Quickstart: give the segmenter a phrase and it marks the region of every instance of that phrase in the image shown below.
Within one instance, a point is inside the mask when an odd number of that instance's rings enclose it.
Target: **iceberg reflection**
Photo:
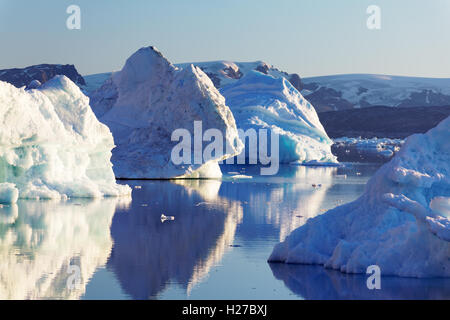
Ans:
[[[109,231],[111,221],[117,206],[126,206],[131,198],[108,198],[95,200],[81,199],[66,202],[56,201],[19,201],[17,205],[0,207],[0,299],[77,299],[84,294],[86,285],[97,268],[105,264],[110,253],[112,242]],[[69,276],[73,275],[71,266],[78,267],[79,275],[72,286],[68,285]]]
[[[279,175],[272,177],[254,176],[252,180],[247,179],[222,185],[219,194],[223,197],[240,201],[245,204],[244,209],[246,218],[255,220],[255,223],[262,225],[270,225],[279,231],[278,241],[282,241],[291,231],[304,224],[308,219],[321,213],[321,207],[326,194],[333,183],[334,178],[339,169],[334,167],[280,166]],[[251,230],[247,230],[252,233],[248,238],[265,237],[265,234],[256,234]],[[247,166],[247,170],[252,169]]]
[[[107,265],[116,275],[124,291],[134,299],[143,299],[156,298],[166,287],[170,283],[176,283],[186,290],[187,295],[193,287],[208,275],[210,268],[218,263],[233,242],[236,228],[242,217],[242,208],[237,202],[218,197],[221,182],[213,180],[180,180],[175,182],[161,181],[144,183],[139,192],[134,191],[131,211],[118,211],[114,217],[111,227],[111,233],[114,243],[111,255]],[[160,214],[175,216],[174,220],[161,223]]]
[[[366,285],[366,281],[368,276],[359,274],[345,274],[335,270],[326,269],[322,266],[312,265],[292,265],[281,263],[269,263],[273,273],[276,278],[283,281],[286,287],[296,294],[306,299],[317,300],[362,299],[363,300],[378,300],[382,299],[391,300],[405,299],[410,300],[420,299],[441,300],[446,300],[450,298],[450,279],[442,278],[421,279],[415,278],[387,277],[381,277],[381,290],[369,290]]]

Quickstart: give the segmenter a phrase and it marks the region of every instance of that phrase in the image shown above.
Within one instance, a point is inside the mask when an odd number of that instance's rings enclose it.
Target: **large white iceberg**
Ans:
[[[425,134],[417,134],[409,137],[400,151],[391,161],[380,168],[367,184],[365,192],[358,200],[331,210],[324,214],[309,220],[305,225],[292,232],[285,240],[274,248],[269,260],[290,263],[320,264],[348,273],[365,273],[368,266],[379,265],[382,275],[392,275],[416,277],[450,277],[450,223],[448,212],[450,189],[450,118],[448,118]]]
[[[108,128],[97,120],[89,105],[89,100],[71,80],[64,76],[57,76],[37,89],[30,90],[20,89],[0,80],[0,202],[14,203],[18,197],[35,199],[50,198],[118,196],[131,193],[131,188],[116,184],[110,159],[114,143],[112,135]]]
[[[234,118],[230,110],[226,105],[224,97],[220,94],[206,74],[198,68],[190,64],[183,69],[176,68],[154,47],[147,47],[139,50],[130,57],[121,71],[113,74],[100,89],[91,94],[93,110],[102,122],[108,125],[113,133],[117,146],[113,151],[112,159],[116,176],[120,178],[143,178],[220,177],[221,173],[218,162],[229,157],[239,154],[243,146],[239,139]],[[217,129],[224,135],[224,152],[198,163],[175,164],[171,158],[171,152],[178,141],[171,141],[172,133],[177,129],[185,129],[194,134],[194,121],[202,121],[202,130]]]
[[[239,128],[244,130],[253,129],[265,129],[279,135],[279,162],[284,163],[296,162],[301,163],[313,162],[317,164],[337,163],[336,158],[331,151],[332,140],[327,135],[314,108],[285,77],[278,77],[252,70],[240,79],[223,87],[220,92],[225,96],[227,104],[232,111]]]

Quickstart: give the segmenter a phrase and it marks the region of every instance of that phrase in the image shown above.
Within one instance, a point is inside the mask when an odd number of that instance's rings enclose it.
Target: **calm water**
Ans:
[[[133,199],[72,200],[67,202],[39,201],[20,201],[17,205],[0,208],[0,299],[16,298],[129,299],[362,299],[386,298],[427,299],[450,298],[450,281],[442,279],[428,279],[382,278],[382,290],[369,291],[366,287],[366,277],[362,275],[346,275],[317,266],[298,266],[266,263],[273,246],[308,219],[340,204],[356,199],[363,191],[364,185],[378,167],[369,165],[356,165],[343,168],[318,168],[295,166],[283,166],[276,177],[258,177],[259,169],[254,167],[224,167],[225,175],[224,180],[142,181],[125,181],[133,187]],[[160,222],[161,214],[175,217],[174,221]],[[252,178],[231,178],[238,173]],[[315,188],[311,184],[322,185]]]

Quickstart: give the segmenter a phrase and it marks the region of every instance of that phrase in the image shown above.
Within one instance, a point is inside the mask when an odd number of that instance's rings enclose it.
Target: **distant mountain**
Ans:
[[[74,65],[46,64],[42,64],[21,68],[17,68],[0,70],[0,80],[10,83],[18,88],[29,85],[34,80],[38,80],[41,84],[51,79],[56,75],[64,75],[80,86],[86,85],[84,78],[79,74]]]
[[[218,89],[235,82],[253,70],[258,71],[264,74],[273,76],[278,78],[283,77],[287,79],[298,91],[301,91],[303,87],[301,79],[299,75],[294,73],[292,74],[282,71],[262,61],[248,62],[213,61],[209,62],[198,62],[186,63],[175,65],[184,68],[191,64],[193,64],[201,69],[208,75]]]
[[[395,108],[383,106],[378,106],[361,109],[344,110],[329,112],[323,112],[318,114],[321,122],[330,138],[349,137],[353,137],[372,138],[376,137],[391,138],[398,138],[402,139],[415,133],[424,133],[435,126],[450,115],[450,106],[426,107]]]
[[[450,105],[450,79],[440,78],[428,78],[395,76],[362,74],[348,74],[344,75],[340,75],[306,78],[302,78],[303,86],[302,95],[313,104],[318,112],[333,111],[358,108],[362,108],[374,106],[408,107],[446,106]]]

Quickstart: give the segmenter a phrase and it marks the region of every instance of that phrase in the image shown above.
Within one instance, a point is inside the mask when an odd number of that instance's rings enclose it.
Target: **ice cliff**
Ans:
[[[246,75],[237,81],[222,88],[221,92],[225,97],[227,103],[232,111],[239,128],[245,130],[252,128],[256,130],[261,129],[266,129],[279,135],[279,160],[282,164],[291,162],[306,163],[313,162],[317,164],[328,164],[337,162],[331,151],[332,140],[327,136],[314,108],[286,78],[274,76],[257,71],[249,71]]]
[[[18,198],[43,199],[53,198],[118,196],[131,193],[131,188],[116,184],[110,159],[114,143],[112,135],[108,128],[97,120],[89,105],[89,100],[71,80],[64,76],[56,76],[36,89],[31,90],[19,89],[10,84],[0,81],[0,203],[14,203]]]

